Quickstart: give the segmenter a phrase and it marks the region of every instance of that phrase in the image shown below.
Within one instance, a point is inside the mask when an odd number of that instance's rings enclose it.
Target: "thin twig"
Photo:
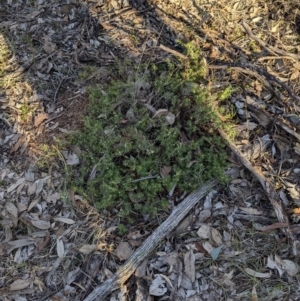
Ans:
[[[285,59],[289,59],[295,61],[296,61],[298,60],[293,57],[287,56],[265,56],[257,59],[259,60],[257,61],[272,60]]]
[[[243,73],[254,77],[260,81],[272,94],[276,96],[276,100],[277,99],[281,101],[276,101],[281,105],[283,104],[280,102],[284,101],[284,98],[282,94],[274,89],[272,85],[262,76],[260,75],[255,71],[239,67],[236,67],[228,65],[211,65],[210,64],[209,69],[230,69],[239,71]]]
[[[293,90],[287,85],[280,80],[275,77],[265,70],[255,66],[249,63],[239,63],[238,66],[252,69],[268,78],[269,79],[286,90],[290,97],[297,101],[300,101],[300,97],[294,94]]]
[[[246,73],[250,74],[259,78],[258,76],[259,74],[264,76],[269,80],[275,83],[280,86],[285,90],[286,90],[290,97],[298,102],[300,101],[300,97],[297,96],[290,87],[265,70],[254,65],[249,63],[236,63],[234,64],[223,64],[219,66],[209,66],[210,69],[224,69],[229,68],[239,70],[245,73]],[[281,97],[279,93],[274,90],[271,86],[264,81],[264,83],[268,89],[272,91],[277,97]],[[245,68],[249,69],[253,72],[251,72]]]
[[[254,35],[251,30],[248,24],[243,20],[242,19],[241,24],[247,33],[251,38],[257,42],[268,51],[273,54],[275,55],[277,54],[285,56],[288,56],[299,60],[300,58],[300,56],[296,54],[288,52],[284,50],[277,48],[273,46],[269,45]]]
[[[189,58],[188,57],[177,51],[169,48],[161,44],[158,46],[163,50],[172,54],[175,56],[179,57],[185,60]]]
[[[156,176],[148,176],[144,177],[131,181],[133,183],[146,180],[151,179],[152,179],[158,178],[158,175],[154,175]]]
[[[266,111],[261,107],[254,101],[249,97],[246,97],[247,106],[249,110],[256,112],[259,111],[259,113],[264,115],[268,120],[270,122],[272,121],[277,125],[286,132],[291,135],[295,138],[300,142],[300,135],[294,131],[281,121],[276,118],[274,118],[271,114]]]
[[[1,120],[5,123],[11,128],[12,128],[12,125],[10,123],[5,117],[1,116],[0,115],[0,120]]]
[[[57,95],[62,84],[64,80],[63,78],[62,78],[59,83],[55,92],[53,102],[56,103],[57,97]]]
[[[294,241],[295,239],[294,235],[290,227],[289,221],[279,195],[274,188],[274,184],[268,179],[254,166],[251,163],[231,141],[224,131],[220,129],[219,132],[225,141],[227,141],[228,145],[237,157],[242,164],[254,175],[261,184],[271,203],[277,216],[278,221],[286,226],[281,228],[283,232],[286,236],[290,238]]]

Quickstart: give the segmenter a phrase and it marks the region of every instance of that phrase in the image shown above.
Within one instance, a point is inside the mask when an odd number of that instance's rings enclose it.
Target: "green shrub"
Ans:
[[[224,168],[226,164],[225,145],[215,131],[220,124],[218,116],[211,104],[211,98],[208,91],[200,85],[202,80],[203,68],[200,64],[200,52],[196,52],[196,48],[189,45],[186,50],[191,59],[177,67],[169,61],[155,65],[139,66],[132,73],[128,72],[126,82],[118,80],[113,81],[106,87],[102,86],[91,88],[89,92],[90,108],[88,116],[86,116],[83,129],[72,137],[72,143],[78,145],[82,151],[81,158],[80,176],[74,182],[77,189],[88,196],[99,210],[106,208],[118,208],[121,218],[125,218],[130,221],[136,213],[156,215],[158,211],[168,208],[168,192],[176,185],[176,191],[179,195],[185,191],[191,192],[199,187],[206,180],[213,178],[225,181]],[[167,111],[175,115],[175,121],[172,125],[166,118]],[[154,110],[166,109],[165,113],[160,116],[154,117]],[[93,168],[97,170],[94,177],[89,177]],[[164,169],[169,169],[169,173],[161,174]]]

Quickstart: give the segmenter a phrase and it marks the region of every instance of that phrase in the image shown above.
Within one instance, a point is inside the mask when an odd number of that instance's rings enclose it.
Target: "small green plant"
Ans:
[[[251,40],[250,42],[249,40],[248,46],[250,50],[251,51],[256,52],[256,53],[261,51],[259,45],[258,46],[257,42]]]
[[[83,71],[80,71],[79,75],[79,79],[82,81],[84,81],[88,79],[92,74],[96,72],[96,67],[94,66],[85,65],[82,70]]]
[[[118,227],[118,232],[120,236],[121,234],[121,236],[126,234],[128,231],[127,227],[123,224],[119,224]]]
[[[225,88],[220,95],[219,98],[222,101],[227,100],[229,98],[233,95],[233,93],[237,91],[237,89],[232,87],[233,86],[229,86]]]
[[[31,36],[27,34],[24,34],[21,38],[21,40],[22,42],[27,44],[29,47],[33,47],[33,42]]]
[[[40,147],[40,156],[38,161],[37,164],[40,168],[48,167],[52,164],[55,164],[55,162],[59,156],[59,154],[57,148],[52,145],[44,144],[43,143]]]
[[[22,121],[26,121],[30,112],[30,110],[31,110],[29,105],[26,102],[24,105],[23,103],[20,109],[21,113],[21,117]]]
[[[106,208],[118,208],[121,219],[133,221],[134,216],[141,213],[154,216],[161,210],[168,209],[168,192],[176,186],[175,192],[179,195],[185,191],[192,192],[208,179],[215,178],[221,181],[226,181],[224,170],[226,163],[225,145],[216,133],[216,129],[222,125],[216,112],[209,91],[200,86],[205,70],[201,63],[201,52],[194,46],[189,43],[185,51],[190,60],[178,66],[169,61],[155,65],[140,65],[132,72],[121,77],[127,80],[113,80],[108,87],[99,86],[89,89],[90,111],[85,120],[83,129],[71,138],[71,143],[81,148],[81,161],[80,176],[73,180],[77,190],[91,199],[99,210]],[[126,230],[121,226],[120,231]]]
[[[130,38],[134,45],[139,45],[140,44],[140,40],[138,36],[134,35],[130,35]]]
[[[9,59],[12,54],[3,35],[0,32],[0,87],[2,88],[6,88],[14,84],[16,79],[15,78],[13,79],[9,78],[6,73],[5,70],[7,66]]]

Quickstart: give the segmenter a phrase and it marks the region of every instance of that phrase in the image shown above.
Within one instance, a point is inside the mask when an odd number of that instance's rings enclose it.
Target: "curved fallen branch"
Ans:
[[[196,204],[201,199],[216,185],[216,181],[211,181],[202,186],[199,190],[189,195],[176,207],[174,209],[171,214],[133,254],[121,268],[109,279],[94,289],[92,293],[85,298],[84,301],[102,300],[111,293],[118,288],[133,274],[136,269],[149,255],[159,244],[159,243],[175,229],[181,221]]]
[[[277,54],[285,56],[288,56],[295,59],[300,59],[300,56],[296,54],[292,53],[286,51],[273,46],[269,45],[265,42],[253,34],[248,24],[243,20],[242,20],[241,24],[247,33],[250,37],[251,38],[257,42],[268,51],[273,54],[275,55]]]
[[[230,140],[229,138],[223,130],[219,130],[220,135],[226,140],[230,148],[238,158],[241,163],[254,175],[261,184],[271,203],[277,216],[278,221],[284,225],[281,229],[286,236],[290,238],[294,241],[295,239],[294,235],[291,229],[288,218],[286,214],[281,201],[279,195],[274,188],[272,183],[254,166],[251,163],[241,152]]]
[[[300,101],[300,97],[296,95],[290,87],[265,70],[254,65],[249,63],[245,63],[243,62],[241,63],[233,63],[235,64],[230,63],[217,65],[209,65],[209,69],[230,69],[237,70],[255,77],[260,81],[277,97],[282,101],[284,98],[280,93],[274,90],[274,89],[269,82],[269,81],[284,89],[289,95],[291,98],[298,102]]]
[[[254,101],[248,96],[247,95],[246,100],[247,106],[249,110],[254,112],[255,113],[263,114],[266,119],[270,122],[273,122],[286,132],[294,137],[300,142],[300,135],[289,127],[289,126],[285,124],[277,118],[275,118],[257,103]]]

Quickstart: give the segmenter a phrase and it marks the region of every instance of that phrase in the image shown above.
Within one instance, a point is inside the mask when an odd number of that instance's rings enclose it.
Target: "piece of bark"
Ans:
[[[210,181],[202,186],[199,190],[189,195],[176,207],[174,209],[171,214],[146,240],[132,255],[127,261],[113,276],[113,277],[107,280],[95,288],[92,293],[85,298],[84,301],[103,300],[111,293],[118,288],[133,274],[136,269],[155,249],[163,239],[169,235],[189,212],[201,199],[207,195],[207,193],[218,183],[215,181]]]

